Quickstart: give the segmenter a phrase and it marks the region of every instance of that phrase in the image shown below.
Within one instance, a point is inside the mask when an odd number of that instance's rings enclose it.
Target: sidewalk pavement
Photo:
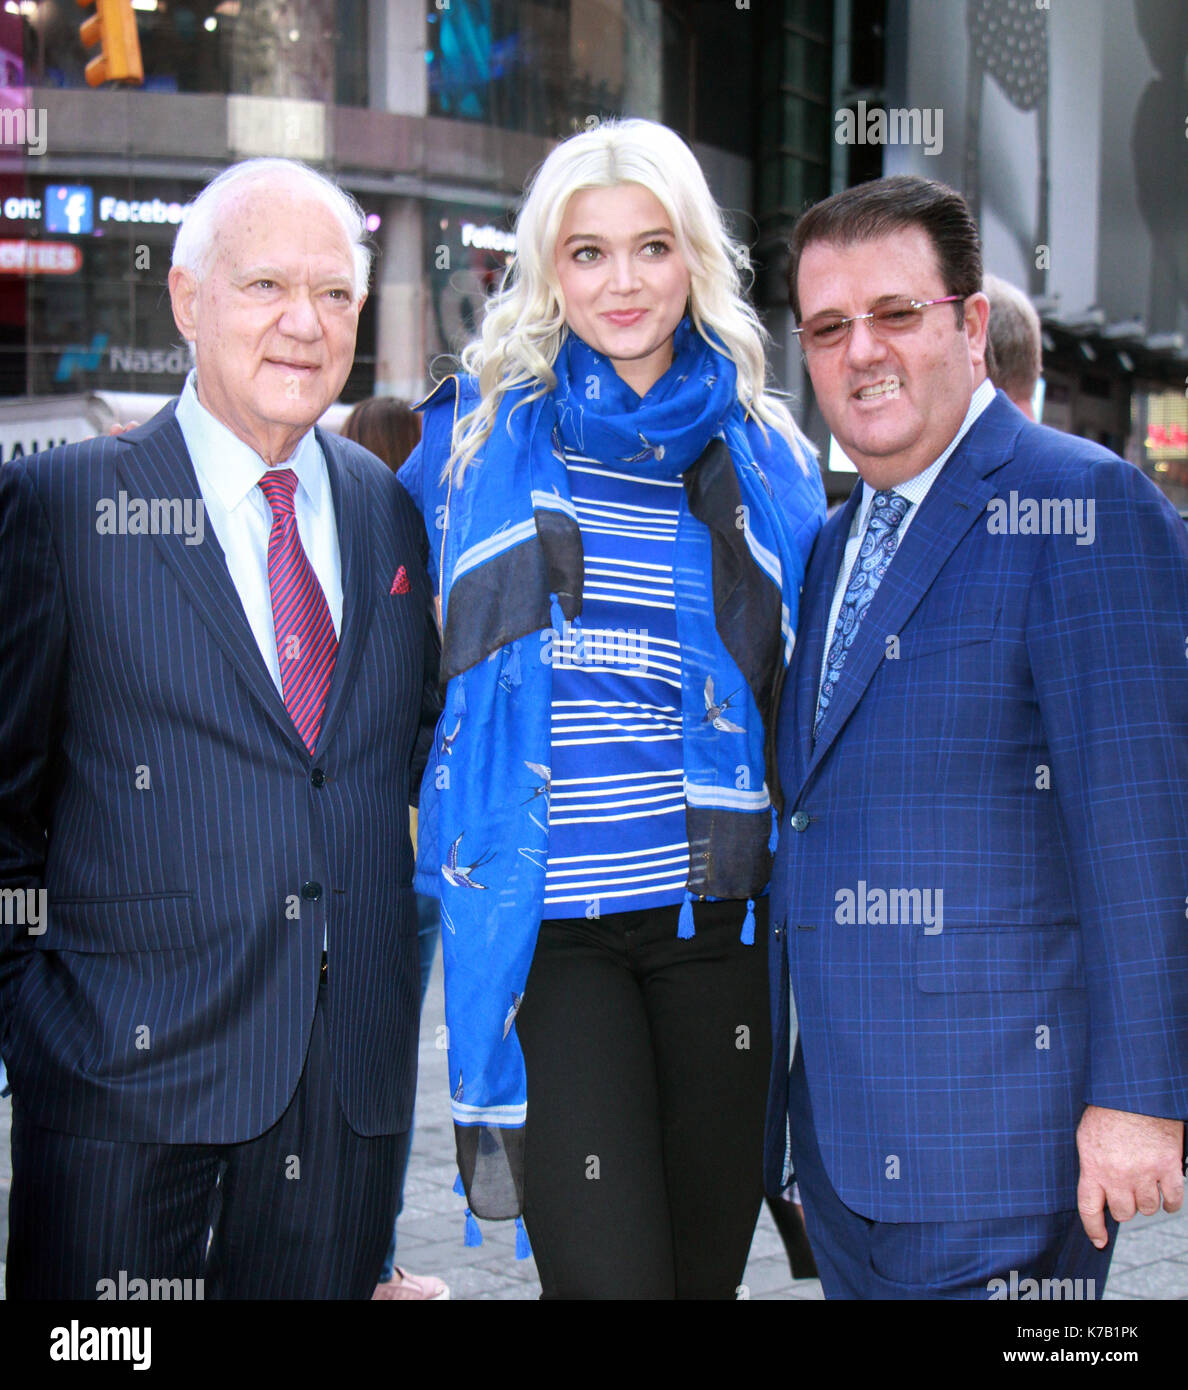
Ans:
[[[464,1200],[453,1193],[455,1170],[445,1058],[437,1043],[444,1021],[440,952],[435,962],[420,1029],[419,1076],[415,1136],[399,1226],[397,1261],[415,1273],[438,1275],[450,1285],[452,1299],[502,1300],[539,1298],[540,1288],[533,1260],[515,1261],[514,1222],[480,1222],[485,1242],[479,1247],[464,1246]],[[1188,1210],[1172,1215],[1139,1216],[1122,1227],[1105,1294],[1107,1300],[1188,1300]],[[819,1300],[822,1296],[819,1280],[792,1280],[780,1238],[765,1207],[760,1214],[739,1296],[760,1300],[788,1299]],[[7,1249],[7,1198],[11,1174],[9,1140],[11,1101],[0,1101],[0,1256]]]

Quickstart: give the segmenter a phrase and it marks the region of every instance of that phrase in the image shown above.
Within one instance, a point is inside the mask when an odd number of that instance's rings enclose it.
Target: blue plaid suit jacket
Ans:
[[[771,969],[775,1058],[766,1147],[766,1183],[775,1192],[786,1179],[789,980],[794,994],[815,1128],[826,1168],[843,1202],[880,1222],[963,1220],[1074,1209],[1078,1170],[1074,1131],[1086,1103],[1171,1118],[1188,1116],[1188,549],[1183,522],[1137,469],[1095,445],[1030,423],[1000,393],[963,439],[925,499],[860,626],[814,747],[811,732],[830,603],[861,486],[821,532],[805,579],[800,635],[779,722],[779,771],[786,800],[772,885]],[[1081,512],[1049,510],[1048,534],[1023,534],[1027,499],[1081,501]],[[1014,534],[999,530],[1015,505]]]
[[[135,1142],[230,1143],[256,1137],[278,1119],[298,1085],[311,1032],[325,935],[328,939],[328,1029],[336,1089],[349,1125],[364,1135],[398,1132],[409,1124],[415,1079],[419,973],[408,815],[414,743],[435,718],[437,641],[425,568],[426,538],[416,507],[390,471],[361,447],[320,431],[340,540],[344,621],[315,756],[302,744],[261,657],[212,528],[193,546],[180,535],[98,534],[97,505],[105,498],[198,499],[202,496],[171,405],[137,431],[53,450],[0,468],[0,887],[46,890],[45,930],[30,934],[11,909],[0,915],[0,1043],[16,1100],[34,1122],[70,1133]],[[412,587],[404,594],[388,592],[401,565]]]

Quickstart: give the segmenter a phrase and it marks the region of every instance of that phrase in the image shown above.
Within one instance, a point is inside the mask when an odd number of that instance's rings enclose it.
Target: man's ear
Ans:
[[[986,360],[988,324],[990,309],[989,301],[985,293],[977,292],[966,299],[964,309],[964,322],[969,342],[972,363],[976,367],[985,365]]]
[[[188,342],[194,342],[197,336],[196,305],[198,283],[193,273],[184,267],[175,266],[169,271],[168,282],[172,310],[176,326],[183,338]]]

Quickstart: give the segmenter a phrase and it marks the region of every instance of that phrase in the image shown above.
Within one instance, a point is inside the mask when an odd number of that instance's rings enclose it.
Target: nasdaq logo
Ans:
[[[74,346],[67,349],[61,356],[54,377],[55,382],[68,382],[78,373],[97,370],[101,365],[104,350],[110,335],[103,333],[96,333],[93,337],[90,347]]]

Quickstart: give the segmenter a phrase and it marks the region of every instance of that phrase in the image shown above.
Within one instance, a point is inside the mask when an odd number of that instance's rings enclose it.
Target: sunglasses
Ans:
[[[965,301],[968,296],[950,295],[925,302],[908,298],[890,301],[867,313],[844,318],[828,313],[817,315],[792,332],[800,337],[802,347],[807,351],[829,349],[840,345],[849,338],[854,322],[867,321],[873,333],[881,339],[888,339],[913,330],[921,323],[925,309],[934,305]]]

